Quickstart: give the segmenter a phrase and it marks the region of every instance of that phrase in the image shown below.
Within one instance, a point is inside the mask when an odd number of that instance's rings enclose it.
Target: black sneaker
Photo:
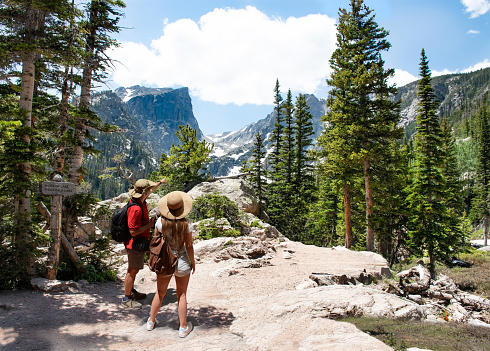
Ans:
[[[130,299],[137,300],[141,300],[146,299],[147,295],[147,294],[142,293],[138,292],[135,290],[134,289],[130,296]]]

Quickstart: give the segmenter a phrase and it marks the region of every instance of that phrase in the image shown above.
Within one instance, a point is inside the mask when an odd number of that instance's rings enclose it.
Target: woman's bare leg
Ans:
[[[187,324],[187,306],[186,295],[190,274],[184,277],[175,277],[176,283],[176,290],[178,305],[178,312],[180,327],[186,328]],[[152,307],[153,310],[153,304]]]
[[[157,289],[152,302],[151,307],[150,319],[148,319],[152,322],[155,322],[155,319],[158,312],[162,304],[164,298],[166,294],[169,282],[170,282],[171,276],[167,277],[157,275]]]

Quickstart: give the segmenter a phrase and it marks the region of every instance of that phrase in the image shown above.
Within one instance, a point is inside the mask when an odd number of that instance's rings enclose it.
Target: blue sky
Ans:
[[[125,28],[116,37],[122,45],[109,54],[118,61],[108,87],[140,85],[151,87],[189,87],[195,115],[205,135],[237,130],[264,117],[273,110],[275,80],[279,79],[283,98],[290,88],[295,98],[299,93],[310,93],[326,98],[328,90],[325,80],[330,75],[329,58],[336,47],[335,28],[339,8],[348,8],[350,0],[239,0],[233,1],[211,0],[126,0],[125,16],[120,23]],[[397,72],[392,82],[402,86],[417,79],[421,48],[425,49],[433,75],[467,72],[490,66],[490,0],[365,0],[365,4],[374,12],[377,24],[390,32],[388,39],[392,45],[390,50],[382,53],[386,68],[394,68]]]

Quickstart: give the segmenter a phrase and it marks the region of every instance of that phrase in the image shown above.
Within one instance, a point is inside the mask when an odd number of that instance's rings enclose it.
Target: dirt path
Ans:
[[[256,269],[237,260],[216,262],[209,260],[198,264],[195,274],[191,277],[188,294],[189,319],[195,324],[195,330],[185,339],[178,339],[178,321],[176,309],[175,285],[172,281],[157,319],[159,323],[156,329],[150,332],[146,331],[146,323],[155,289],[155,275],[146,268],[137,275],[136,289],[148,294],[141,310],[129,310],[121,308],[120,302],[123,292],[123,285],[121,281],[103,284],[84,284],[78,291],[49,294],[37,291],[0,292],[0,349],[5,350],[251,350],[368,350],[391,350],[386,345],[358,330],[350,324],[295,313],[294,301],[280,311],[274,305],[277,295],[293,289],[313,272],[346,273],[361,272],[364,268],[369,272],[379,272],[384,263],[369,253],[354,253],[344,250],[323,249],[292,242],[280,244],[268,264]]]

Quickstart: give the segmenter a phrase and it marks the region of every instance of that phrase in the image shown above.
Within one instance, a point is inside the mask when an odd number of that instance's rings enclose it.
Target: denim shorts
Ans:
[[[190,260],[185,247],[184,247],[179,255],[175,270],[173,275],[177,277],[184,277],[190,274],[191,272],[191,265]],[[172,250],[176,256],[177,254],[177,250]],[[171,275],[167,275],[166,277],[173,276]]]

